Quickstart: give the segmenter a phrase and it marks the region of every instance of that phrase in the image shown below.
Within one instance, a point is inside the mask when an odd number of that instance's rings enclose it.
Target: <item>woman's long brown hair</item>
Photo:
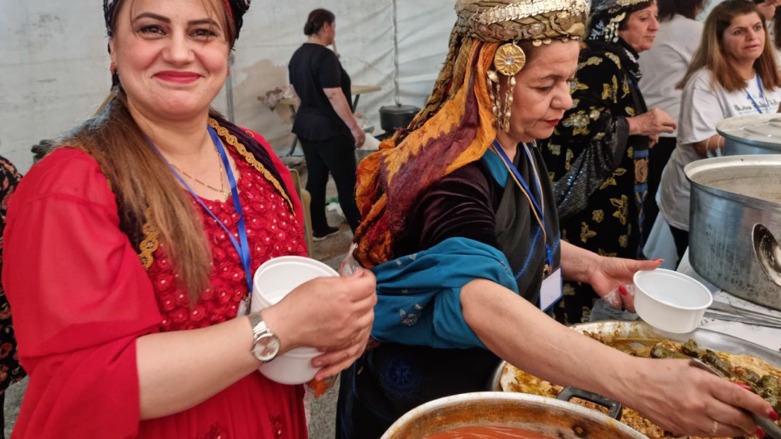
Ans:
[[[719,83],[726,91],[734,91],[744,89],[747,83],[732,66],[723,51],[722,42],[724,34],[734,18],[738,16],[754,13],[760,18],[765,34],[765,42],[762,54],[754,63],[754,68],[766,89],[771,90],[781,86],[781,77],[778,72],[772,45],[765,22],[754,3],[743,0],[726,0],[715,7],[708,16],[705,21],[700,45],[693,58],[683,79],[677,84],[676,88],[683,88],[694,73],[702,68],[706,68],[712,72],[714,80],[713,88]]]

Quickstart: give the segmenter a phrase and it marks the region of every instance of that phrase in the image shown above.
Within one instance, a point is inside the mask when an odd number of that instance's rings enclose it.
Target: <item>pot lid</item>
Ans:
[[[726,119],[717,124],[716,128],[717,132],[726,138],[748,144],[760,146],[768,146],[781,149],[781,114],[777,113],[763,114],[739,116]]]

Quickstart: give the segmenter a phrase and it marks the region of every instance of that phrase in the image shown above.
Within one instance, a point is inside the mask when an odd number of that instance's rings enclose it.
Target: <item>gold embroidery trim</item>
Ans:
[[[269,181],[286,201],[292,213],[295,214],[295,210],[291,200],[277,179],[247,150],[245,146],[238,141],[237,137],[233,135],[225,128],[219,125],[215,119],[209,118],[209,125],[216,130],[218,135],[225,140],[228,144],[232,146],[243,156],[247,163],[254,167],[265,179]]]
[[[151,207],[145,210],[146,222],[142,227],[142,231],[144,235],[144,239],[139,244],[139,251],[138,256],[144,268],[148,270],[152,265],[154,261],[154,252],[159,248],[159,233],[157,229],[153,224]]]

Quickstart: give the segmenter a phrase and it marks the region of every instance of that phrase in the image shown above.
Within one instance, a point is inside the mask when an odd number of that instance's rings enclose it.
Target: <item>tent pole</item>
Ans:
[[[394,99],[397,106],[401,106],[400,98],[399,79],[399,53],[398,30],[398,25],[397,21],[398,17],[397,0],[392,0],[393,12],[393,20],[392,24],[393,40],[394,66],[394,77],[393,81],[394,85]]]
[[[235,111],[234,106],[233,85],[232,76],[233,75],[229,74],[226,79],[225,84],[225,90],[226,94],[227,106],[228,120],[235,123]],[[233,67],[234,61],[234,55],[231,51],[229,58],[229,66]]]

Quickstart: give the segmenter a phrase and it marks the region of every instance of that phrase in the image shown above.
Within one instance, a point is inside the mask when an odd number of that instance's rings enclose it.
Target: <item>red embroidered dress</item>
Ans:
[[[178,288],[163,245],[153,253],[154,262],[147,272],[140,264],[136,252],[118,226],[119,220],[114,196],[93,158],[81,151],[68,148],[57,150],[30,170],[13,199],[6,234],[6,266],[3,274],[13,306],[23,365],[30,371],[31,378],[13,437],[28,438],[66,437],[95,438],[210,438],[237,439],[306,438],[302,387],[276,384],[255,371],[199,405],[178,414],[149,421],[139,422],[139,397],[135,350],[135,339],[147,333],[201,328],[235,318],[246,291],[246,282],[239,258],[224,230],[193,200],[210,241],[213,254],[211,287],[191,309],[185,292]],[[284,255],[305,255],[301,207],[293,191],[288,172],[272,152],[272,158],[283,177],[281,184],[292,201],[293,209],[279,190],[232,147],[228,147],[240,174],[238,184],[251,252],[252,271],[269,258]],[[230,198],[224,202],[203,200],[234,234],[237,216]],[[270,148],[260,137],[256,137],[269,152]]]

